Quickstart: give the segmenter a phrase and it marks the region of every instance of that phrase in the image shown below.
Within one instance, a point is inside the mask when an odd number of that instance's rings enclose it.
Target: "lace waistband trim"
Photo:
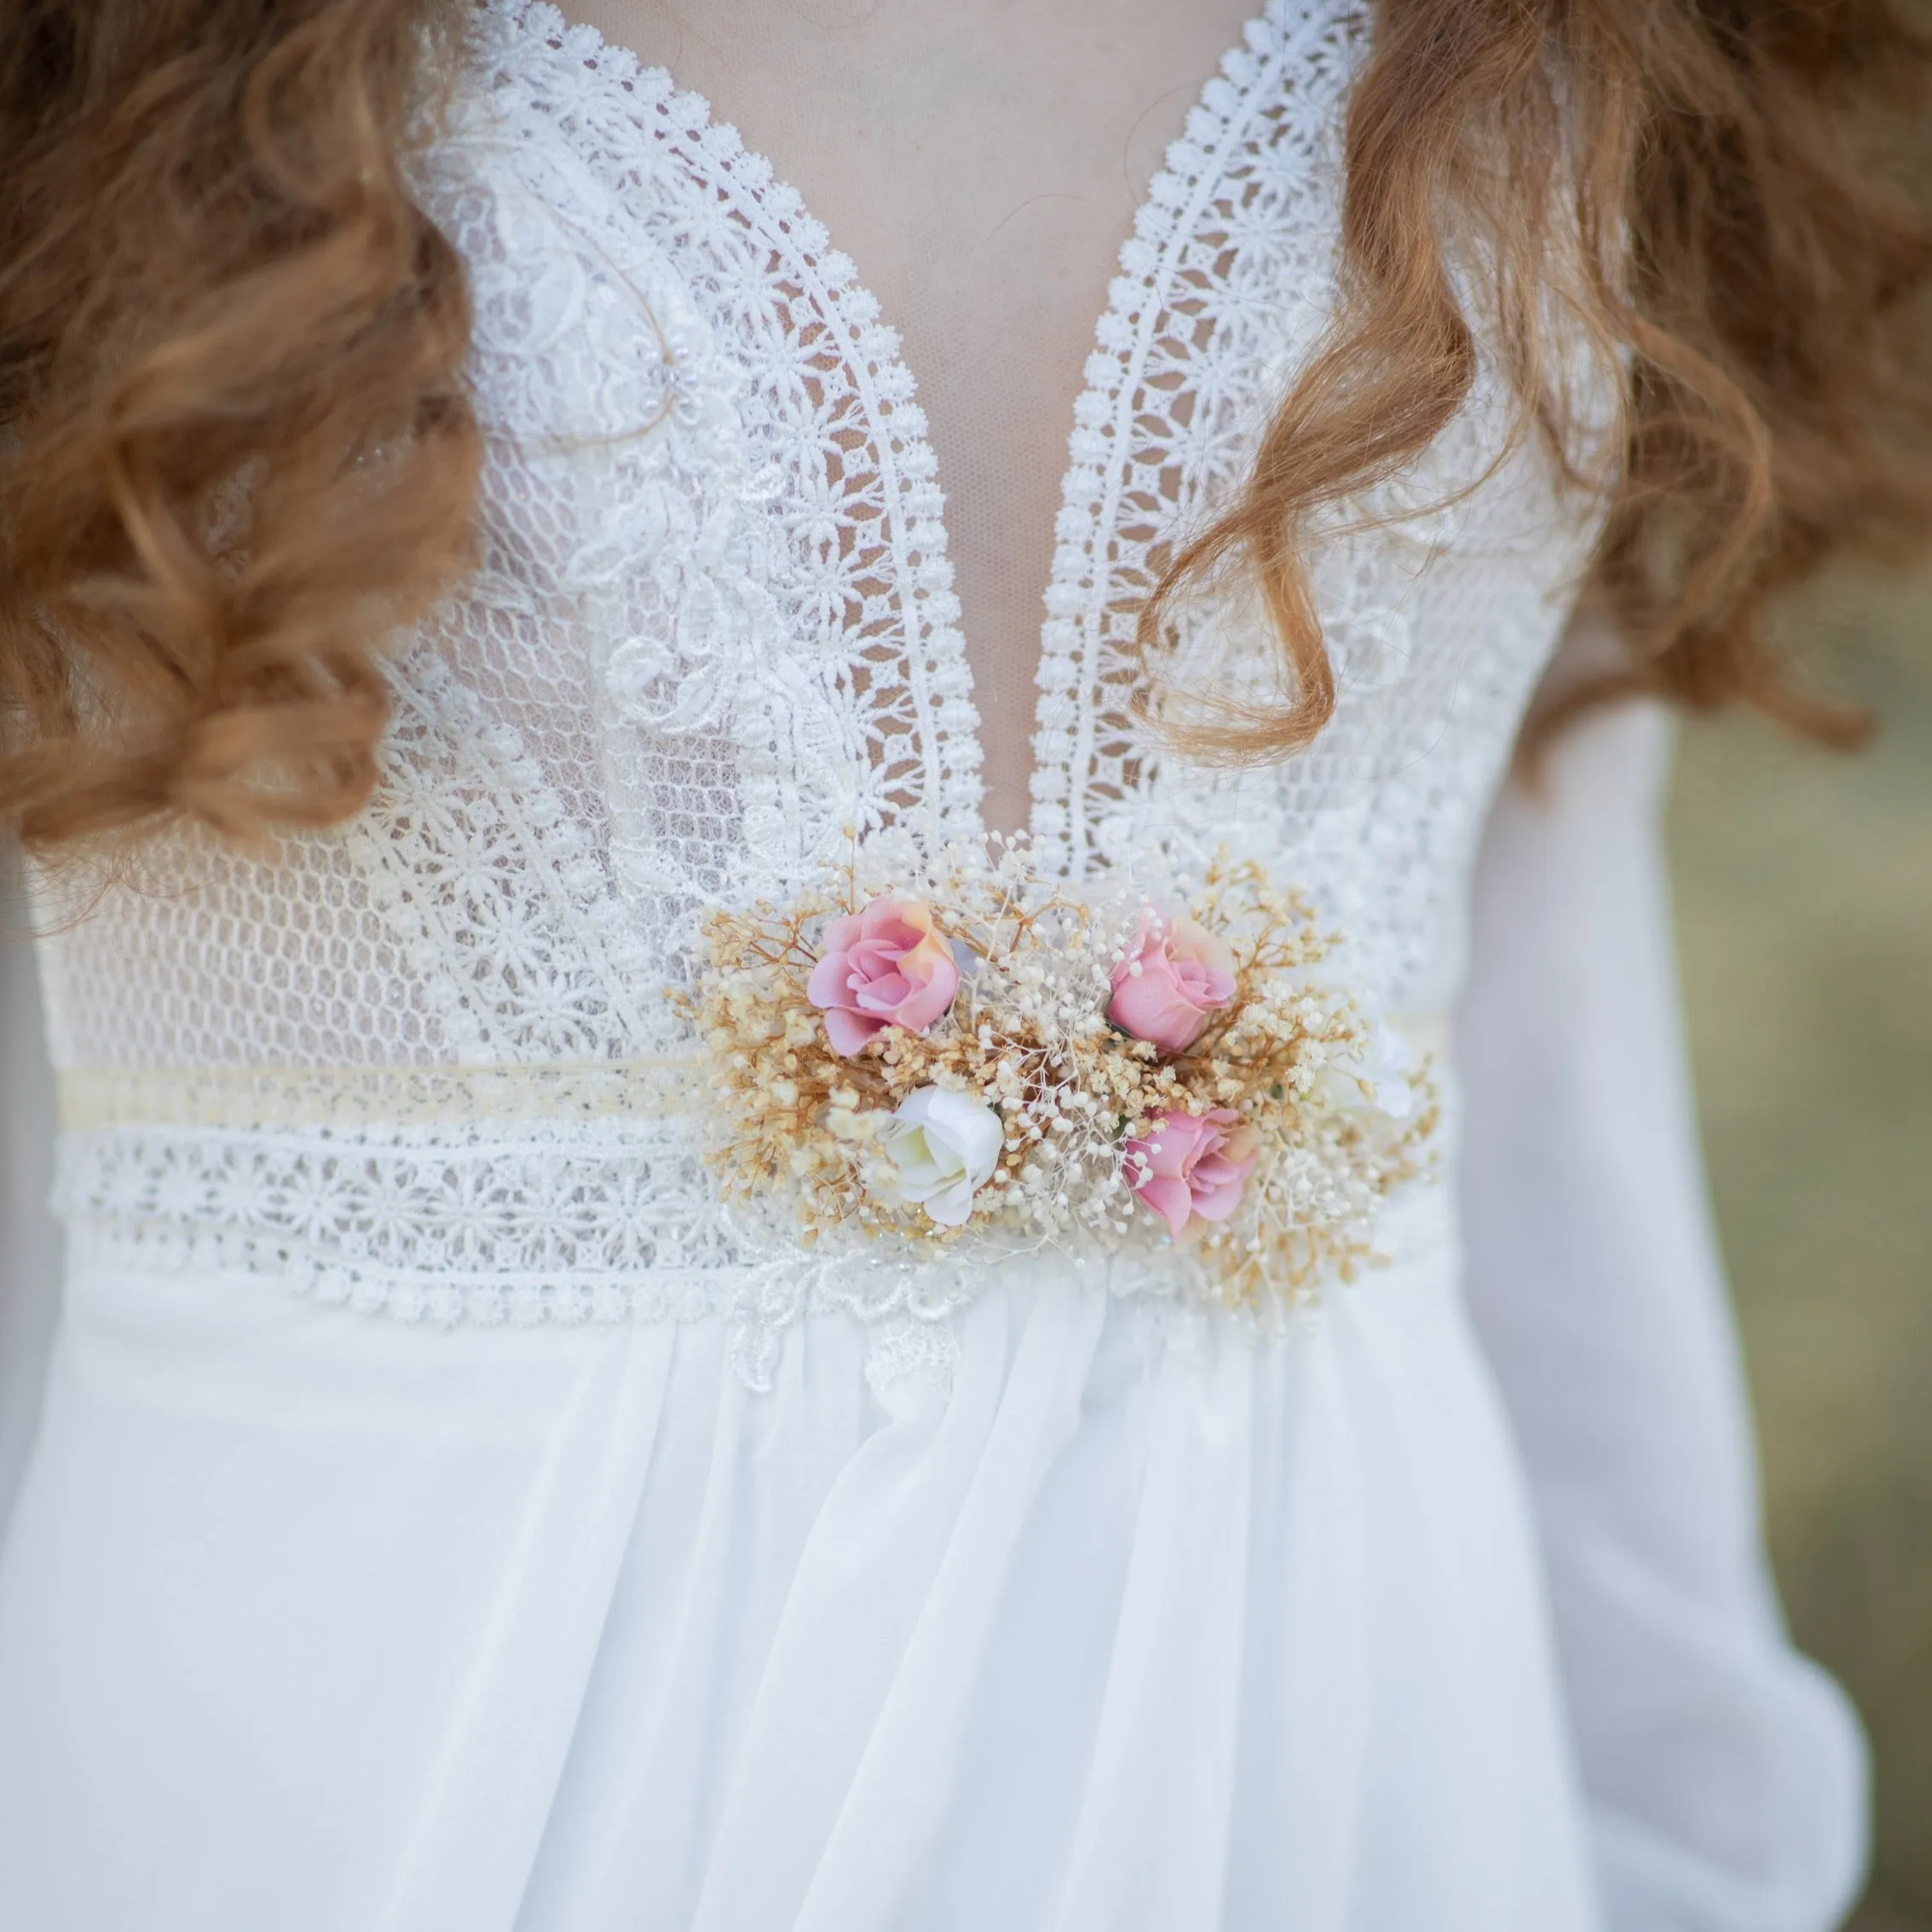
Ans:
[[[905,1263],[872,1254],[791,1252],[747,1259],[721,1253],[707,1264],[671,1256],[620,1266],[617,1249],[638,1239],[635,1226],[562,1266],[545,1266],[544,1248],[559,1231],[553,1223],[522,1256],[470,1252],[453,1215],[440,1215],[439,1237],[406,1260],[384,1250],[402,1231],[377,1214],[357,1226],[341,1222],[324,1231],[304,1223],[293,1198],[263,1198],[259,1220],[197,1222],[187,1214],[151,1218],[125,1211],[135,1203],[95,1199],[70,1203],[68,1263],[74,1273],[223,1274],[247,1276],[322,1304],[412,1324],[528,1328],[718,1319],[729,1324],[733,1370],[754,1392],[770,1388],[787,1332],[807,1318],[834,1315],[856,1321],[869,1332],[866,1377],[878,1391],[910,1377],[944,1388],[958,1358],[952,1319],[995,1283],[1100,1292],[1132,1303],[1169,1340],[1207,1320],[1236,1320],[1260,1336],[1277,1334],[1318,1306],[1313,1295],[1255,1309],[1227,1307],[1173,1249],[1148,1241],[1105,1254],[1035,1253]],[[1386,1260],[1425,1266],[1454,1254],[1450,1202],[1441,1187],[1418,1183],[1388,1202],[1377,1231]],[[68,1191],[103,1176],[74,1172],[69,1148]]]
[[[875,1383],[913,1370],[943,1380],[953,1351],[949,1318],[993,1280],[1045,1267],[1055,1280],[1082,1279],[1190,1321],[1225,1308],[1201,1272],[1153,1231],[1105,1253],[963,1249],[937,1262],[799,1240],[796,1229],[752,1207],[721,1202],[706,1157],[699,1062],[667,1059],[591,1065],[65,1074],[56,1201],[68,1229],[71,1268],[145,1273],[240,1273],[321,1301],[409,1323],[531,1325],[723,1318],[732,1323],[736,1369],[754,1388],[768,1385],[785,1331],[806,1314],[838,1310],[873,1329]],[[1370,1235],[1377,1251],[1399,1262],[1422,1258],[1450,1241],[1444,1188],[1418,1181],[1389,1198]],[[1291,1318],[1292,1306],[1252,1319]]]

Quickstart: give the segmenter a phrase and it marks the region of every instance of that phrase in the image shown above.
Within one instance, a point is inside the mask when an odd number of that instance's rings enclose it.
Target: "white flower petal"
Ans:
[[[931,1219],[940,1225],[950,1226],[963,1226],[972,1214],[974,1196],[974,1188],[963,1179],[927,1198],[923,1204]]]
[[[902,1103],[879,1141],[881,1160],[870,1181],[873,1192],[883,1199],[908,1205],[924,1205],[931,1219],[943,1226],[961,1226],[971,1215],[973,1195],[996,1168],[1005,1130],[996,1112],[967,1094],[935,1087],[921,1087]]]
[[[963,1093],[942,1089],[921,1089],[921,1093],[933,1095],[927,1111],[927,1134],[940,1133],[960,1156],[977,1187],[995,1170],[1003,1143],[1004,1127],[995,1111]]]

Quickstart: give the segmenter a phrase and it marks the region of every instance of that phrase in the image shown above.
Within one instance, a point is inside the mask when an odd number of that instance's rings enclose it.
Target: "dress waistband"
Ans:
[[[965,1250],[935,1265],[867,1249],[811,1246],[753,1206],[723,1201],[706,1162],[701,1057],[575,1064],[170,1071],[70,1070],[62,1076],[58,1204],[68,1227],[70,1266],[141,1274],[187,1270],[251,1276],[268,1286],[407,1321],[521,1324],[727,1317],[735,1325],[741,1369],[755,1387],[769,1371],[779,1335],[803,1313],[834,1308],[927,1344],[943,1321],[995,1275],[1032,1279],[1036,1264],[1122,1294],[1178,1306],[1198,1299],[1165,1238],[1154,1231],[1093,1255],[1050,1249],[992,1257]],[[1421,1180],[1390,1197],[1372,1234],[1376,1249],[1397,1262],[1427,1257],[1450,1239],[1445,1190]],[[1441,1063],[1446,1025],[1393,1022],[1412,1047]]]

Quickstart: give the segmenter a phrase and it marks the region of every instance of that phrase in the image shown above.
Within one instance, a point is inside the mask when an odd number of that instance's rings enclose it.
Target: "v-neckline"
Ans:
[[[1354,10],[1347,0],[1266,0],[1208,77],[1138,204],[1099,317],[1077,394],[1055,526],[1081,529],[1081,540],[1054,542],[1033,677],[1034,709],[1024,831],[1043,869],[1075,877],[1094,857],[1076,797],[1094,759],[1099,706],[1076,695],[1099,680],[1099,619],[1114,591],[1109,556],[1122,483],[1120,450],[1133,437],[1136,374],[1169,311],[1164,266],[1191,234],[1255,112],[1305,41]],[[889,493],[898,477],[930,478],[937,505],[905,557],[894,557],[896,597],[903,615],[896,651],[897,676],[919,709],[917,811],[983,845],[989,836],[983,804],[982,717],[952,583],[949,534],[940,467],[920,410],[908,428],[903,403],[894,418],[896,452],[875,439],[872,453]],[[918,385],[879,299],[786,175],[663,64],[651,63],[588,23],[569,20],[551,0],[477,0],[523,37],[548,44],[621,86],[654,80],[686,107],[689,125],[734,176],[733,185],[771,220],[814,230],[825,242],[819,297],[836,311],[870,317],[892,347],[862,368],[842,347],[839,353],[858,389],[914,399]],[[916,608],[914,574],[925,587],[942,582],[942,619]],[[952,729],[938,723],[928,686],[937,683],[952,695]]]

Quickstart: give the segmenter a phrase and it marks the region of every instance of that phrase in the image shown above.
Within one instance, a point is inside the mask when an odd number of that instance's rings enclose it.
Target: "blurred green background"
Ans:
[[[1877,1854],[1856,1932],[1932,1932],[1932,582],[1904,588],[1839,583],[1791,614],[1792,641],[1819,679],[1876,711],[1883,730],[1871,749],[1848,758],[1803,747],[1763,723],[1737,717],[1687,726],[1672,804],[1670,840],[1686,989],[1713,1191],[1740,1313],[1758,1413],[1773,1554],[1794,1634],[1843,1681],[1860,1706],[1875,1749]]]

